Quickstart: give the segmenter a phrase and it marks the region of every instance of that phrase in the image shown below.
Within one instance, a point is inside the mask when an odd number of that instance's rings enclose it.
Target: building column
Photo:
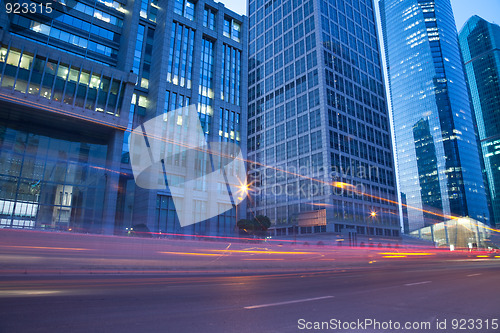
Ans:
[[[106,178],[102,220],[102,233],[110,235],[114,234],[116,212],[118,195],[120,168],[120,164],[124,132],[120,130],[115,130],[111,135],[108,144],[108,149],[106,159],[106,163],[105,180]]]

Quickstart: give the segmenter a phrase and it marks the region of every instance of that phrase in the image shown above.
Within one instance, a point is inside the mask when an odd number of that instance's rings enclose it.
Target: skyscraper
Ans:
[[[280,1],[250,0],[249,5],[249,50],[248,143],[249,159],[253,161],[249,172],[255,188],[250,206],[251,213],[270,216],[276,235],[289,235],[295,233],[334,232],[341,233],[345,231],[359,235],[398,236],[400,228],[396,204],[396,192],[390,131],[380,59],[377,31],[372,0],[343,1],[296,0]],[[317,221],[302,223],[307,214]]]
[[[476,119],[481,147],[491,200],[493,213],[492,220],[499,225],[500,213],[500,26],[490,23],[477,16],[472,16],[465,24],[459,34],[459,38],[471,96],[471,103]]]
[[[222,234],[232,234],[235,226],[235,211],[230,202],[219,203],[230,208],[227,212],[207,222],[180,228],[169,189],[154,191],[137,188],[132,174],[127,141],[130,131],[150,119],[183,106],[195,104],[207,141],[227,141],[239,144],[244,152],[246,145],[246,54],[247,19],[210,0],[145,0],[139,1],[105,0],[61,0],[31,7],[36,13],[8,13],[0,10],[0,98],[2,105],[0,112],[0,227],[41,228],[113,233],[142,222],[154,232]],[[206,207],[201,196],[188,205],[201,214]],[[171,162],[180,169],[192,168],[180,154]],[[182,169],[178,176],[183,177]]]
[[[406,199],[409,227],[410,231],[447,219],[450,215],[471,217],[483,222],[489,222],[489,216],[485,188],[482,177],[475,129],[467,91],[452,9],[449,0],[380,0],[380,7],[393,116],[400,189]]]

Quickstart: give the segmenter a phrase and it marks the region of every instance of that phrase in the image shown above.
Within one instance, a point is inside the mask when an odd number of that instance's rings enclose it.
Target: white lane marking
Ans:
[[[321,297],[312,298],[296,300],[282,302],[266,304],[243,307],[246,309],[251,309],[262,308],[267,307],[284,305],[298,303],[312,301],[320,300],[325,299],[332,298],[335,296],[325,296]]]
[[[430,283],[433,281],[422,281],[424,282],[420,282],[405,284],[405,286],[410,286],[424,284]]]
[[[466,276],[469,277],[477,276],[481,275],[481,273],[478,273],[474,274],[470,274]]]

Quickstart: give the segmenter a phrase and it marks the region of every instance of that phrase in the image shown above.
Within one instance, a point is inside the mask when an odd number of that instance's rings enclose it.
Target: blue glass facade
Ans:
[[[124,12],[124,5],[115,1],[108,2],[104,1],[96,1],[97,5],[81,3],[73,0],[61,0],[53,2],[53,12],[45,16],[26,13],[12,14],[9,28],[12,34],[28,38],[39,43],[63,48],[70,52],[79,56],[112,66],[116,66],[118,61],[118,52],[120,48],[120,39],[123,32]]]
[[[68,62],[59,60],[56,54],[45,54],[26,48],[22,49],[12,45],[0,44],[0,87],[22,93],[71,106],[83,108],[88,110],[117,116],[121,114],[127,79],[123,76],[114,76],[107,74],[100,68],[94,68],[87,66],[81,61]]]
[[[26,120],[19,122],[11,120],[0,119],[0,227],[53,229],[86,232],[100,232],[103,227],[103,215],[107,173],[106,164],[108,146],[106,142],[87,135],[77,134],[71,131],[54,130],[49,124],[44,124],[44,128],[28,124]]]
[[[489,214],[480,163],[476,132],[469,102],[453,14],[449,0],[381,0],[380,6],[392,104],[400,189],[406,198],[409,227],[410,231],[446,219],[445,215],[466,216],[489,223]]]
[[[475,114],[484,163],[485,171],[488,183],[494,221],[498,226],[500,217],[500,26],[488,22],[477,16],[473,16],[466,23],[459,33],[459,39],[462,51],[471,97],[471,103]]]

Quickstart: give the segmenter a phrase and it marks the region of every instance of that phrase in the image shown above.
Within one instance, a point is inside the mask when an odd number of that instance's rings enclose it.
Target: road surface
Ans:
[[[0,278],[0,333],[39,332],[169,332],[303,332],[310,328],[324,328],[310,331],[349,332],[500,332],[495,326],[500,318],[500,258],[437,259],[392,258],[387,260],[357,267],[316,271],[286,273],[246,274],[237,273],[223,274],[170,273],[153,274],[5,275]],[[408,323],[417,329],[394,329],[397,323],[402,326]],[[340,329],[347,323],[350,328]]]

